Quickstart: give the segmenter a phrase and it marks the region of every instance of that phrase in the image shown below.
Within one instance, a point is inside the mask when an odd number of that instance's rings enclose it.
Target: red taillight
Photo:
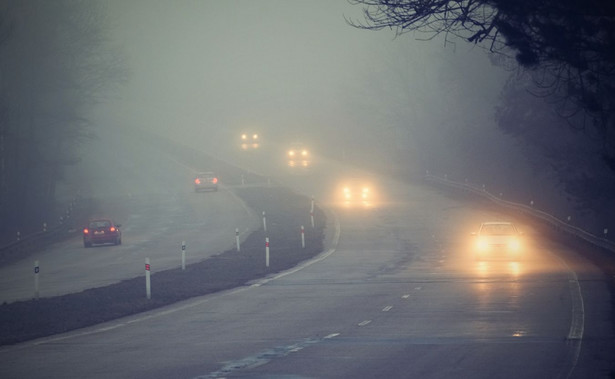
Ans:
[[[84,234],[89,234],[89,230],[86,228],[84,228],[83,231]]]
[[[111,228],[110,226],[110,232],[115,232],[116,230],[116,228],[112,226]]]
[[[218,180],[215,176],[212,181],[215,185],[218,181]]]
[[[200,184],[201,183],[199,178],[196,178],[194,182],[196,183],[194,184]]]

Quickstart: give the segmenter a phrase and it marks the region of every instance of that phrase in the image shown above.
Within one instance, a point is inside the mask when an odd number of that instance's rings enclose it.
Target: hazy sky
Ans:
[[[185,1],[119,0],[108,3],[113,39],[126,54],[131,76],[112,112],[118,123],[127,122],[169,131],[178,136],[208,138],[218,141],[241,129],[258,129],[287,138],[335,135],[354,129],[364,136],[379,133],[379,129],[399,128],[408,118],[427,127],[453,120],[463,123],[458,112],[470,118],[489,119],[501,84],[502,70],[491,68],[484,52],[463,42],[446,46],[440,41],[415,41],[419,36],[407,35],[395,39],[391,30],[375,32],[356,29],[346,23],[344,17],[360,18],[361,7],[349,5],[345,0]]]

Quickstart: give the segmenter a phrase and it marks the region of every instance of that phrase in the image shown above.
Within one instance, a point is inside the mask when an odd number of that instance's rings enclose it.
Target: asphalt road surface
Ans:
[[[110,378],[465,378],[563,378],[608,377],[614,355],[610,297],[602,273],[576,253],[539,235],[532,226],[516,220],[527,236],[524,258],[518,262],[503,260],[476,262],[470,252],[470,234],[482,220],[507,219],[507,215],[466,204],[422,187],[379,179],[380,201],[365,205],[339,203],[330,191],[334,186],[337,168],[324,175],[293,176],[288,183],[327,201],[331,214],[327,250],[318,258],[286,273],[237,289],[191,300],[173,306],[81,330],[0,349],[0,376],[7,378],[67,377]]]
[[[72,180],[82,182],[81,190],[82,204],[92,209],[91,217],[109,217],[122,225],[122,246],[99,245],[84,249],[80,230],[76,230],[75,237],[7,266],[0,267],[0,302],[30,299],[34,296],[34,260],[40,261],[39,285],[41,297],[65,294],[105,285],[144,274],[144,258],[150,257],[152,272],[181,266],[181,242],[186,241],[186,263],[199,261],[235,246],[235,228],[239,229],[242,239],[260,225],[260,219],[250,210],[222,183],[218,192],[195,192],[192,181],[197,170],[208,170],[207,162],[198,167],[189,167],[146,144],[127,139],[120,134],[101,135],[90,149]]]

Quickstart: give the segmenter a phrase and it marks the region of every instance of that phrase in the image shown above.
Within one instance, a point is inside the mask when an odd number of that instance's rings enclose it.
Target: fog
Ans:
[[[390,29],[377,32],[361,30],[348,25],[346,19],[361,20],[361,9],[344,1],[147,1],[110,1],[107,8],[112,41],[125,55],[130,75],[120,92],[111,93],[107,102],[98,107],[94,119],[100,129],[130,125],[148,129],[177,140],[212,149],[234,144],[241,130],[257,130],[270,145],[282,145],[292,140],[309,141],[321,154],[370,162],[383,169],[400,169],[417,172],[427,168],[425,163],[460,161],[456,146],[460,138],[479,131],[483,137],[500,138],[493,121],[493,108],[508,72],[491,64],[484,50],[462,41],[422,40],[422,35],[406,35],[396,38]],[[482,143],[492,147],[499,143]]]

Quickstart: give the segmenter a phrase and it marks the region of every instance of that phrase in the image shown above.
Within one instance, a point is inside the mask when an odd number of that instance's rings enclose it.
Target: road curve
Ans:
[[[207,170],[205,161],[201,167],[189,167],[144,143],[115,134],[102,136],[93,144],[77,172],[71,172],[71,180],[82,182],[82,204],[92,209],[91,217],[109,217],[122,224],[123,237],[121,246],[105,245],[84,249],[79,229],[75,233],[75,237],[7,266],[0,267],[0,303],[31,299],[34,295],[34,260],[40,261],[39,285],[41,297],[60,295],[100,286],[143,275],[145,258],[150,257],[152,272],[181,266],[181,242],[187,243],[187,263],[199,261],[233,247],[235,243],[235,229],[239,228],[242,239],[259,226],[259,218],[222,182],[218,192],[194,192],[192,181],[196,170]]]
[[[479,220],[506,217],[494,210],[476,208],[417,186],[382,181],[387,201],[367,208],[346,206],[334,208],[339,224],[339,242],[308,266],[253,285],[191,300],[166,308],[69,333],[1,349],[0,354],[1,377],[180,378],[270,378],[274,377],[365,378],[383,377],[534,378],[604,377],[612,369],[613,335],[608,316],[611,310],[605,281],[597,268],[556,242],[543,239],[530,224],[518,223],[533,242],[522,262],[495,261],[475,262],[468,248],[469,233]]]

